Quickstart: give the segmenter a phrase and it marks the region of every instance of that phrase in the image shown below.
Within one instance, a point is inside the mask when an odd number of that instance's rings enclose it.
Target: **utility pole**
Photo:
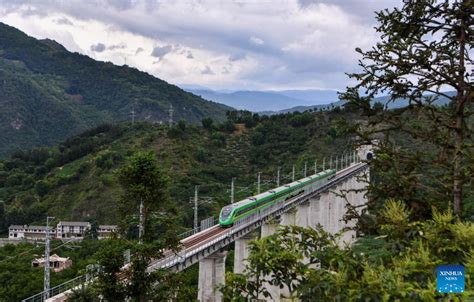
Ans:
[[[322,170],[325,171],[325,158],[323,158],[323,166]]]
[[[174,112],[172,104],[170,104],[169,113],[169,127],[171,128],[173,125],[173,112]]]
[[[135,113],[135,105],[133,105],[131,113],[132,121],[132,125],[134,125],[136,111]]]
[[[277,174],[277,187],[281,186],[280,185],[280,167],[278,167]]]
[[[295,165],[293,165],[292,170],[292,182],[296,181],[295,180]]]
[[[143,203],[143,199],[141,197],[140,201],[139,214],[139,242],[141,245],[143,241],[144,229],[144,218],[143,207],[144,207]]]
[[[235,178],[232,178],[231,189],[231,204],[234,203],[234,184]]]
[[[50,283],[50,235],[49,222],[55,218],[53,217],[47,216],[46,234],[45,239],[45,255],[44,276],[44,300],[48,299],[49,297]]]
[[[317,160],[315,160],[315,174],[317,174]]]
[[[194,199],[194,229],[196,230],[198,227],[198,187],[196,184],[195,188]]]
[[[335,158],[336,166],[335,168],[337,172],[338,168],[338,159],[336,154],[336,160]]]
[[[260,194],[260,188],[261,176],[261,172],[258,172],[257,183],[257,194]]]
[[[305,162],[304,171],[304,178],[308,177],[307,176],[307,162]]]

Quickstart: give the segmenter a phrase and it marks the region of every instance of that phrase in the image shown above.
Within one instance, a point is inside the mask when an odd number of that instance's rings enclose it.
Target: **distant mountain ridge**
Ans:
[[[133,113],[135,119],[147,120],[153,122],[167,121],[169,108],[173,106],[175,120],[183,119],[196,124],[204,117],[210,117],[221,120],[225,118],[226,111],[233,109],[227,106],[205,100],[157,78],[151,75],[127,66],[116,66],[109,62],[99,62],[81,54],[69,52],[60,44],[52,40],[38,40],[29,36],[13,27],[0,23],[0,156],[5,156],[17,149],[26,149],[37,146],[51,145],[99,124],[130,120]]]
[[[275,90],[253,91],[216,91],[202,87],[198,88],[197,87],[185,89],[204,98],[225,104],[235,108],[257,112],[260,114],[269,115],[293,112],[303,112],[309,110],[327,110],[344,105],[344,101],[339,100],[337,91],[333,90]],[[378,102],[382,104],[388,109],[392,109],[404,107],[408,105],[408,101],[403,99],[398,99],[389,103],[389,96],[381,96],[373,99],[372,103],[374,104]],[[440,98],[434,103],[439,106],[450,103],[446,98]],[[447,95],[452,95],[456,92],[446,92]]]
[[[263,111],[258,113],[266,115],[281,114],[295,112],[302,112],[310,110],[315,110],[313,111],[322,110],[329,110],[335,107],[339,107],[344,105],[346,101],[339,100],[339,101],[327,104],[310,106],[300,106],[292,107],[287,109],[276,111]],[[397,99],[394,101],[390,101],[390,96],[380,96],[382,97],[377,97],[372,100],[372,105],[376,103],[380,103],[387,109],[393,109],[405,107],[409,105],[408,100],[404,99]],[[433,105],[442,106],[449,104],[449,100],[445,97],[441,97],[433,103],[435,104]],[[446,95],[451,96],[455,95],[456,92],[452,91],[447,91],[449,92],[445,92]]]
[[[338,107],[343,106],[345,102],[343,101],[336,101],[338,102],[334,102],[327,104],[308,106],[297,106],[277,111],[265,111],[257,112],[262,115],[267,115],[282,114],[296,112],[303,112],[311,110],[315,111],[324,110],[330,110],[336,107]]]
[[[279,91],[273,90],[266,90],[260,91],[256,90],[250,91],[235,91],[231,92],[217,91],[209,89],[202,89],[190,88],[186,90],[202,97],[206,99],[222,103],[229,106],[239,109],[243,109],[255,112],[266,112],[283,110],[297,106],[312,106],[322,104],[327,104],[338,101],[337,92],[332,90],[283,90]]]

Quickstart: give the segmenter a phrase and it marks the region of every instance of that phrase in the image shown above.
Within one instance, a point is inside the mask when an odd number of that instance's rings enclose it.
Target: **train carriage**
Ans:
[[[312,192],[324,184],[335,175],[336,171],[332,169],[329,169],[316,174],[293,182],[268,191],[255,196],[250,197],[236,203],[226,206],[221,210],[219,218],[219,224],[224,227],[231,226],[237,220],[250,216],[258,211],[301,194]]]

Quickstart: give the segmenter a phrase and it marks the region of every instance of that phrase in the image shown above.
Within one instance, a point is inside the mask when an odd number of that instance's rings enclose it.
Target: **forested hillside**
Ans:
[[[5,232],[8,224],[41,223],[47,213],[62,219],[96,219],[101,223],[116,223],[117,207],[121,193],[115,171],[121,167],[127,157],[140,150],[153,150],[171,182],[171,195],[182,210],[183,225],[192,225],[192,213],[188,198],[194,195],[194,185],[199,185],[199,195],[214,197],[211,203],[203,204],[200,213],[202,219],[217,213],[221,206],[229,202],[231,178],[236,177],[236,198],[242,198],[256,191],[257,172],[262,172],[263,189],[276,185],[277,167],[281,167],[282,181],[289,181],[292,165],[296,163],[297,177],[302,176],[305,160],[310,173],[314,168],[314,161],[318,158],[320,165],[325,155],[328,159],[331,154],[341,154],[351,143],[338,127],[339,119],[354,120],[357,114],[337,110],[332,112],[300,113],[260,117],[249,113],[233,113],[225,123],[218,123],[210,119],[203,119],[203,128],[181,122],[171,129],[167,127],[143,122],[133,124],[103,125],[66,140],[53,148],[39,148],[17,153],[0,163],[0,200],[4,200],[4,209],[0,208],[1,233]]]
[[[173,105],[175,120],[183,119],[196,124],[204,117],[212,117],[216,119],[223,119],[229,107],[202,99],[177,87],[134,68],[96,61],[86,56],[67,51],[64,47],[52,40],[37,40],[10,26],[0,23],[0,157],[10,154],[15,150],[52,145],[70,136],[104,123],[130,120],[131,111],[135,111],[136,119],[154,122],[167,121],[169,106]]]

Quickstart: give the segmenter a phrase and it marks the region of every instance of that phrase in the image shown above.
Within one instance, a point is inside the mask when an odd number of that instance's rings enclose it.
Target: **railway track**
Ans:
[[[224,228],[219,225],[216,225],[212,227],[201,232],[195,234],[180,241],[181,245],[181,248],[179,252],[176,252],[168,250],[164,252],[164,257],[156,260],[152,262],[150,266],[155,266],[162,262],[164,258],[167,258],[171,256],[178,256],[180,252],[193,249],[202,245],[204,245],[208,242],[227,232],[231,232],[235,226]],[[337,172],[336,179],[344,176],[351,173],[354,170],[360,167],[360,163],[355,165],[351,166]],[[287,204],[290,204],[300,197],[296,196],[284,202]]]
[[[213,239],[213,237],[217,236],[226,231],[232,229],[230,228],[223,228],[218,225],[216,225],[202,232],[196,234],[190,237],[186,238],[181,241],[183,247],[187,249],[192,247],[196,245],[198,243],[203,243],[209,240]]]

